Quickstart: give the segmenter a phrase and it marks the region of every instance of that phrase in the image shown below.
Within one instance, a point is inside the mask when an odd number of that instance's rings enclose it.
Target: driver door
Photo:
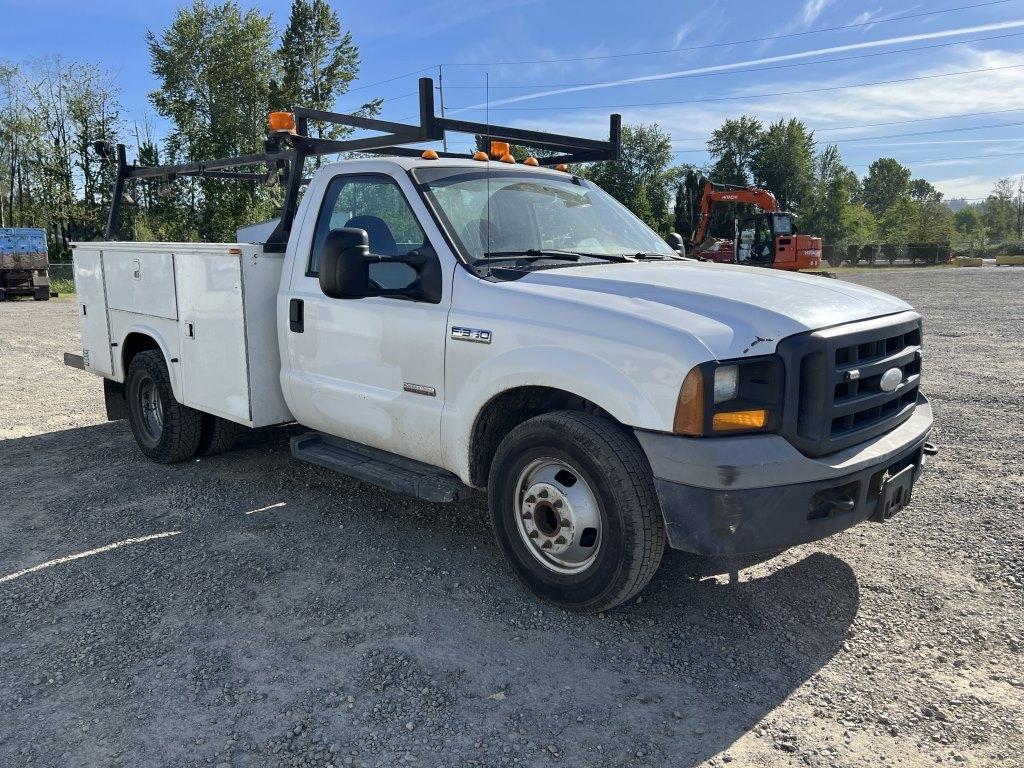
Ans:
[[[282,373],[292,412],[300,423],[333,435],[434,464],[440,464],[440,425],[444,394],[444,354],[450,293],[447,289],[440,305],[397,297],[329,298],[320,290],[318,269],[323,241],[333,228],[356,227],[367,231],[371,253],[388,256],[401,255],[430,244],[419,219],[397,180],[386,173],[337,174],[322,188],[322,206],[308,210],[306,218],[317,217],[311,234],[298,240],[288,298],[289,328],[285,333],[288,362]],[[371,283],[384,288],[405,288],[416,279],[416,272],[406,264],[384,263],[370,266]],[[306,194],[316,196],[318,190],[311,188]],[[296,302],[301,320],[296,322]]]

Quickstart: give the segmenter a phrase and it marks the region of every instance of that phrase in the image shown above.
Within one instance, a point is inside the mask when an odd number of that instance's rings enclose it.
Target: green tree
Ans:
[[[997,181],[994,188],[983,204],[984,209],[983,218],[986,230],[990,238],[997,241],[1013,238],[1016,234],[1016,207],[1014,203],[1015,191],[1012,178],[1002,178]]]
[[[827,243],[837,244],[850,237],[847,228],[851,220],[846,213],[851,206],[857,177],[843,164],[838,148],[834,145],[827,145],[817,157],[812,185],[813,191],[807,206],[800,219],[801,230],[820,236]]]
[[[914,240],[914,236],[917,214],[914,203],[908,196],[904,195],[895,200],[883,213],[879,218],[878,225],[878,231],[883,241],[888,243],[903,244]]]
[[[872,213],[864,205],[856,203],[844,206],[841,215],[841,222],[842,240],[845,242],[862,244],[869,243],[877,239],[878,229],[878,223]]]
[[[955,233],[954,217],[948,206],[939,200],[933,198],[922,201],[913,201],[915,213],[913,235],[916,242],[939,243],[946,243],[951,242]]]
[[[670,209],[671,190],[680,171],[670,167],[672,157],[670,136],[655,124],[623,125],[620,160],[595,163],[580,172],[626,206],[660,233],[666,234],[673,225]]]
[[[984,244],[986,235],[983,217],[977,206],[967,206],[958,211],[954,216],[954,227],[964,245],[970,249],[972,253]]]
[[[772,190],[783,210],[800,211],[804,203],[809,201],[813,184],[815,157],[815,144],[813,135],[800,120],[792,119],[786,121],[781,120],[770,125],[759,137],[750,161],[751,170],[757,184]]]
[[[179,9],[173,23],[159,35],[147,32],[153,72],[161,86],[149,96],[159,114],[170,120],[174,127],[168,141],[170,153],[189,161],[259,152],[265,135],[265,119],[270,106],[270,83],[275,74],[277,62],[273,52],[274,31],[270,17],[253,10],[243,12],[233,0],[214,5],[198,0],[190,7]],[[196,217],[199,237],[209,240],[233,240],[237,224],[269,217],[272,207],[266,191],[256,186],[203,178],[197,185]]]
[[[713,162],[709,170],[710,178],[714,183],[747,186],[753,184],[752,162],[764,132],[763,124],[755,118],[745,115],[735,119],[728,119],[714,132],[707,143],[708,152]],[[715,205],[708,231],[711,236],[732,238],[733,234],[733,221],[739,216],[740,206],[733,203]]]
[[[933,201],[940,201],[943,197],[943,193],[937,190],[931,183],[924,179],[915,179],[910,182],[908,191],[912,199],[919,202]]]
[[[301,106],[323,111],[332,111],[338,99],[348,92],[351,83],[358,75],[360,64],[359,51],[349,31],[343,33],[340,18],[326,0],[293,0],[288,23],[283,33],[277,54],[281,69],[281,83],[272,85],[271,99],[277,108],[286,109]],[[315,121],[310,124],[311,135],[328,138],[342,138],[353,129],[335,124]],[[363,104],[360,114],[375,115],[380,111],[380,99]]]
[[[707,143],[708,152],[713,162],[710,173],[711,179],[717,183],[747,186],[752,183],[751,164],[760,144],[763,132],[763,124],[755,118],[744,115],[739,118],[726,120],[721,127],[715,130]]]
[[[880,158],[871,164],[863,181],[863,202],[868,209],[877,216],[883,216],[898,200],[907,195],[911,177],[911,171],[893,158]]]
[[[673,210],[673,231],[679,234],[686,240],[690,238],[696,229],[700,203],[704,185],[704,181],[696,168],[691,165],[685,165],[680,170],[680,178],[676,185],[675,200]]]

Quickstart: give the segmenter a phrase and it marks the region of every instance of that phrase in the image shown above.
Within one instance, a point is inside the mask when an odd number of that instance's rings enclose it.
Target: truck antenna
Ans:
[[[485,150],[487,153],[487,159],[485,169],[486,191],[486,240],[484,256],[486,260],[488,274],[491,273],[489,254],[491,249],[491,226],[490,203],[490,184],[491,148],[489,104],[489,72],[485,72],[485,121],[487,134],[485,137]]]

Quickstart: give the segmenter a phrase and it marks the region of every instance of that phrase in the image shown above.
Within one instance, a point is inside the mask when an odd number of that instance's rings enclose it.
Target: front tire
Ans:
[[[558,412],[534,417],[515,428],[501,443],[492,462],[488,485],[490,510],[495,536],[517,577],[539,598],[567,609],[589,612],[608,610],[635,596],[651,580],[661,561],[667,539],[649,465],[634,437],[615,423],[583,412]]]
[[[175,399],[162,353],[150,350],[139,353],[131,362],[126,381],[129,424],[142,453],[151,460],[160,463],[173,463],[186,460],[194,456],[199,448],[201,436],[201,413],[181,404]]]

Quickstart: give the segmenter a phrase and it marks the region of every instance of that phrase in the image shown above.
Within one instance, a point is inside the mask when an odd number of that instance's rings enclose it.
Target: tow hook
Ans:
[[[925,456],[935,456],[939,451],[938,447],[934,444],[930,442],[925,442],[923,448],[923,452]]]

